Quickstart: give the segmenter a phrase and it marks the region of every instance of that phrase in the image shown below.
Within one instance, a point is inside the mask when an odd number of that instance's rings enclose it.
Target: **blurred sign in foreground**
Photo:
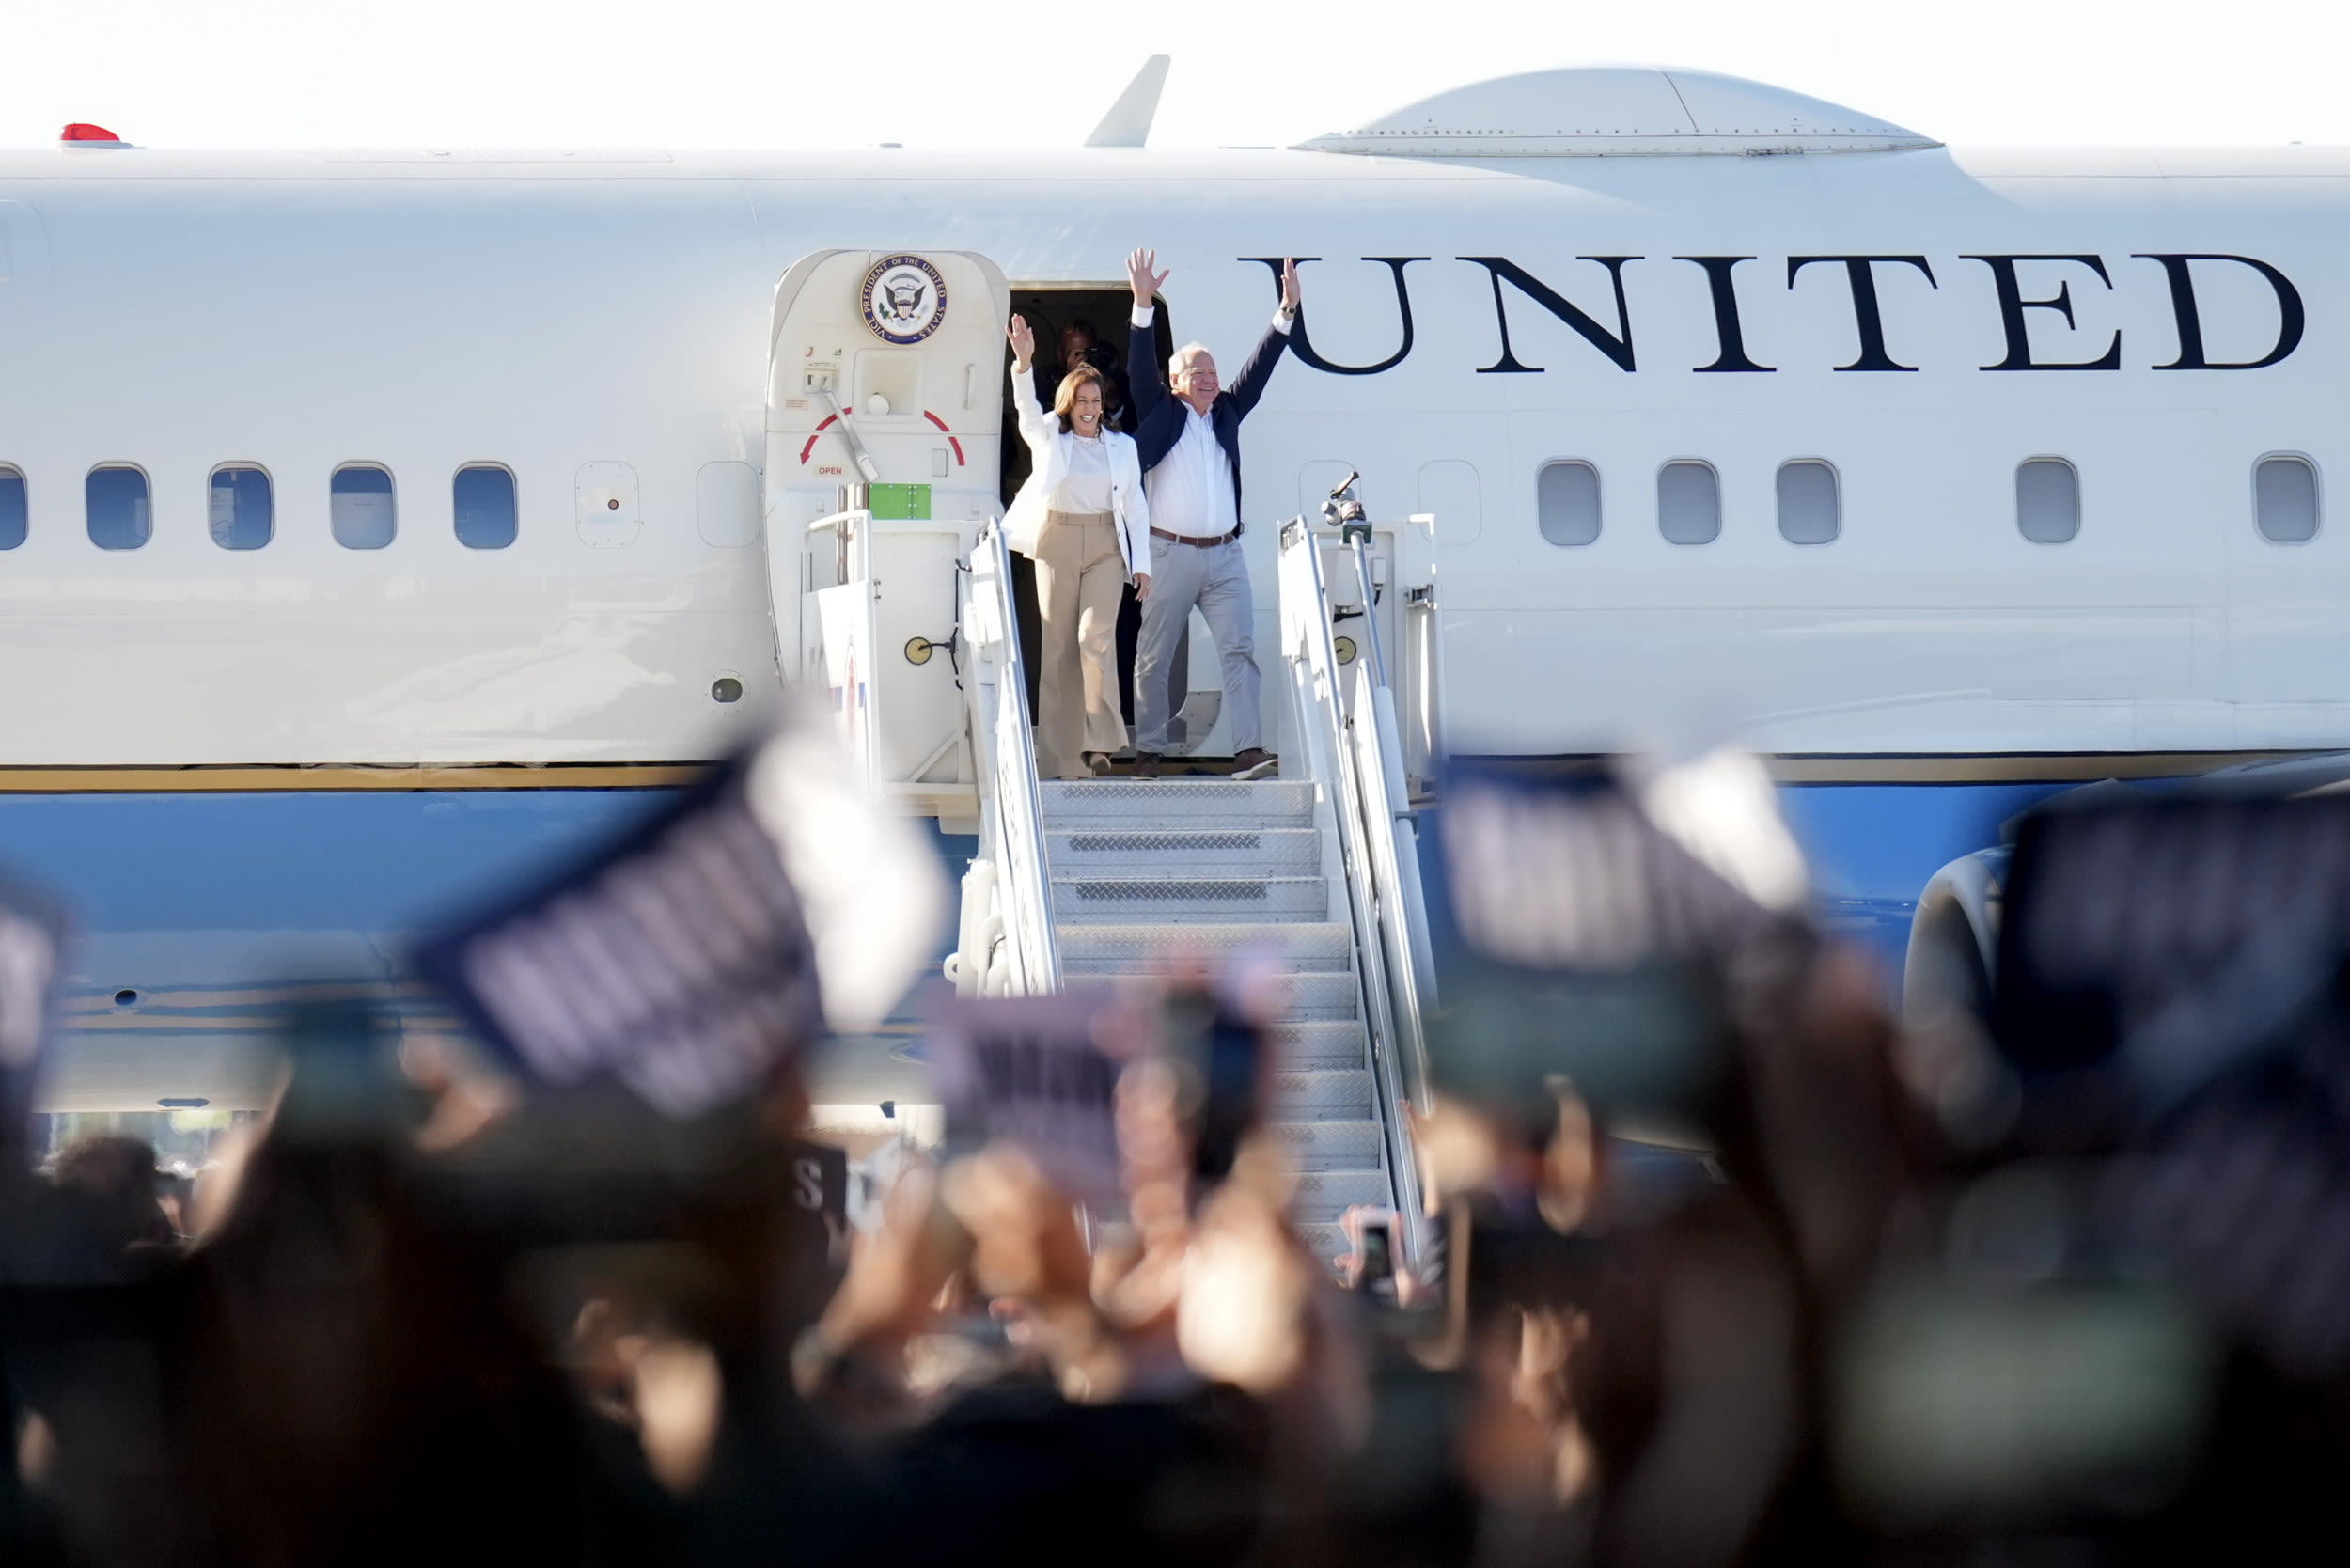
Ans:
[[[2158,1252],[2201,1307],[2248,1341],[2290,1378],[2337,1378],[2350,1372],[2350,796],[2183,795],[2106,800],[2034,814],[2022,829],[2010,879],[1993,1014],[1998,1044],[2023,1076],[2023,1140],[2066,1155],[2090,1148],[2125,1151],[2104,1205],[2131,1246]]]
[[[1138,1040],[1141,1021],[1110,992],[1096,990],[1031,997],[943,1000],[931,1027],[932,1059],[945,1106],[949,1145],[967,1151],[995,1140],[1018,1143],[1065,1195],[1097,1206],[1117,1206],[1120,1190],[1115,1104],[1118,1080]]]
[[[2026,1071],[2085,1067],[2115,1057],[2138,1105],[2150,1111],[2166,1110],[2213,1076],[2280,1039],[2311,1009],[2338,1007],[2336,972],[2350,949],[2350,795],[2279,798],[2187,796],[2122,800],[2037,813],[2025,822],[2009,881],[1994,1019],[2002,1047]]]
[[[621,840],[428,945],[422,966],[467,1008],[489,1039],[534,1081],[559,1087],[608,1074],[669,1116],[696,1116],[747,1091],[798,1054],[822,1027],[866,1028],[885,1017],[931,954],[945,909],[943,875],[912,823],[879,810],[854,777],[825,716],[795,702],[784,726]]]
[[[29,888],[0,876],[0,1152],[13,1152],[24,1141],[57,977],[65,926],[55,905]]]
[[[1714,1091],[1723,1048],[1729,978],[1750,945],[1800,929],[1809,881],[1800,854],[1777,812],[1768,777],[1754,758],[1720,749],[1671,765],[1623,758],[1606,770],[1548,778],[1462,767],[1448,781],[1434,879],[1453,923],[1451,965],[1465,982],[1447,985],[1447,1006],[1430,1020],[1431,1071],[1440,1089],[1492,1107],[1514,1107],[1547,1124],[1556,1088],[1567,1086],[1603,1110],[1675,1115],[1693,1113]]]

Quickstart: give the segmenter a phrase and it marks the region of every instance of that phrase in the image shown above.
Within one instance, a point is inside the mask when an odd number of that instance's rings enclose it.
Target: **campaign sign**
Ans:
[[[1776,911],[1801,904],[1802,864],[1767,802],[1757,808],[1741,769],[1721,779],[1722,765],[1709,758],[1686,768],[1656,770],[1644,781],[1609,773],[1535,780],[1484,770],[1456,769],[1447,787],[1437,844],[1449,909],[1460,938],[1481,957],[1528,968],[1610,971],[1724,951],[1752,934]]]
[[[2293,1378],[2339,1379],[2350,1366],[2350,1309],[2342,1261],[2350,1256],[2350,796],[2111,792],[2103,798],[2055,804],[2025,819],[2008,877],[1993,1010],[1995,1036],[2026,1085],[2061,1114],[2044,1119],[2074,1152],[2093,1112],[2111,1103],[2132,1114],[2119,1131],[2134,1152],[2103,1197],[2135,1246],[2153,1244],[2197,1301]]]
[[[2350,796],[2332,794],[2294,798],[2187,794],[2105,800],[2046,809],[2026,819],[2008,877],[1994,1008],[1995,1033],[2005,1054],[2027,1070],[2072,1070],[2114,1058],[2144,1108],[2159,1111],[2326,1009],[2343,1011],[2337,975],[2350,949]]]
[[[31,889],[0,876],[0,1150],[12,1150],[21,1145],[48,1027],[62,950],[65,923],[55,904]]]
[[[1020,1143],[1053,1182],[1073,1199],[1115,1208],[1120,1199],[1120,1165],[1115,1125],[1115,1090],[1138,1027],[1125,1006],[1107,991],[1079,991],[1052,996],[991,999],[942,998],[931,1026],[931,1058],[944,1105],[949,1143],[965,1152],[997,1139]]]
[[[1756,895],[1778,896],[1780,853],[1740,786],[1719,809],[1689,790],[1669,798],[1671,823],[1659,823],[1648,788],[1624,769],[1543,779],[1460,767],[1449,777],[1426,872],[1448,971],[1444,1006],[1428,1016],[1430,1074],[1444,1091],[1545,1126],[1555,1116],[1555,1086],[1562,1081],[1602,1111],[1697,1115],[1718,1085],[1726,1043],[1729,960],[1786,918]]]
[[[728,763],[667,811],[586,863],[530,889],[420,952],[421,966],[464,1006],[490,1042],[532,1078],[557,1087],[609,1074],[666,1115],[696,1116],[750,1089],[812,1038],[822,1019],[808,922],[778,846],[750,800],[751,757]]]

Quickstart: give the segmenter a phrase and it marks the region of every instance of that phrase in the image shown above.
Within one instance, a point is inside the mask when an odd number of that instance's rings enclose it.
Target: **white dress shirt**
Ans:
[[[1231,460],[1216,439],[1211,420],[1170,391],[1183,411],[1184,430],[1164,460],[1144,477],[1152,527],[1187,538],[1215,538],[1230,534],[1239,527]],[[1131,316],[1134,326],[1148,329],[1155,317],[1155,307],[1136,307]],[[1294,317],[1277,312],[1273,325],[1286,335],[1291,329]]]
[[[1071,515],[1109,514],[1112,510],[1112,484],[1110,462],[1105,442],[1100,437],[1076,436],[1073,431],[1069,448],[1069,471],[1048,498],[1049,510]]]
[[[1230,534],[1238,525],[1230,460],[1215,438],[1212,422],[1184,402],[1183,433],[1162,462],[1146,475],[1145,481],[1154,527],[1187,537],[1209,538]]]

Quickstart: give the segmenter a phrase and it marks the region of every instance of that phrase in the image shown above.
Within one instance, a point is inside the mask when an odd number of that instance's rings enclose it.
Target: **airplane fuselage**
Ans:
[[[769,314],[778,275],[819,249],[978,252],[1019,289],[1120,285],[1131,244],[1159,247],[1174,332],[1237,360],[1265,324],[1279,256],[1305,259],[1306,327],[1246,433],[1250,521],[1298,514],[1351,466],[1373,515],[1435,512],[1447,622],[1447,717],[1458,746],[1500,754],[1585,753],[1625,743],[1693,699],[1779,755],[2229,752],[2338,745],[2350,739],[2350,548],[2333,527],[2278,543],[2257,525],[2256,464],[2285,454],[2324,478],[2349,459],[2340,302],[2350,280],[2350,156],[2325,149],[1963,153],[1937,149],[1820,155],[1424,160],[1270,150],[1003,156],[231,155],[74,149],[0,156],[0,462],[24,475],[27,529],[0,557],[0,634],[27,677],[0,685],[0,767],[673,762],[713,756],[739,728],[716,683],[773,682],[777,664],[755,493],[776,549],[776,494],[841,478],[842,455],[820,443],[796,475],[767,473]],[[332,476],[355,463],[389,474],[397,532],[382,549],[338,545],[330,524]],[[113,464],[145,477],[152,533],[137,549],[93,542],[91,470]],[[2018,527],[2018,465],[2038,458],[2076,475],[2076,532],[2046,543]],[[457,474],[470,465],[512,474],[512,543],[474,549],[457,535]],[[258,549],[216,543],[217,469],[267,473],[271,531]],[[1794,542],[1780,528],[1781,465],[1807,459],[1833,474],[1825,542]],[[1694,463],[1716,476],[1715,530],[1679,516]],[[1587,464],[1581,487],[1545,530],[1543,471]],[[604,516],[620,473],[635,527]]]

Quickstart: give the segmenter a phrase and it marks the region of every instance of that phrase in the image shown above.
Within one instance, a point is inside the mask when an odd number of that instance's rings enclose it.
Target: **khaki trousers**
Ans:
[[[1115,753],[1126,745],[1115,663],[1115,631],[1127,573],[1110,514],[1077,515],[1050,511],[1043,524],[1033,558],[1042,625],[1038,751],[1041,774],[1074,779],[1091,776],[1082,758],[1085,752]]]

